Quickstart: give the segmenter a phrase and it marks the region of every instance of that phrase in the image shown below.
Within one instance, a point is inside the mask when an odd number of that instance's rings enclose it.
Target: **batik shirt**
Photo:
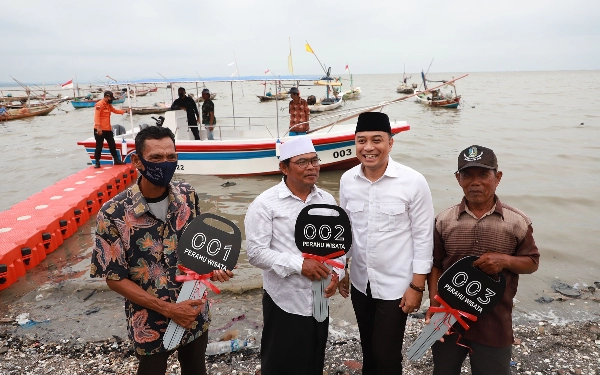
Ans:
[[[168,208],[166,222],[157,219],[152,213],[137,184],[114,197],[103,206],[97,216],[96,238],[90,273],[90,277],[101,277],[111,280],[129,279],[151,295],[171,303],[176,303],[182,283],[175,281],[175,276],[181,273],[178,269],[179,258],[176,251],[178,240],[187,224],[193,220],[200,212],[197,194],[189,184],[172,181],[169,185]],[[155,311],[126,300],[125,305],[129,337],[133,342],[137,353],[141,355],[149,355],[167,351],[162,343],[169,319]],[[208,330],[210,319],[208,303],[190,330],[186,330],[180,344],[184,345],[199,337]]]
[[[292,99],[289,104],[290,124],[290,131],[297,132],[305,132],[309,130],[309,124],[305,122],[309,121],[309,113],[310,113],[307,102],[306,100],[301,98],[299,103],[295,103]],[[297,126],[293,126],[298,124],[303,122],[304,124]]]
[[[213,112],[213,116],[214,114],[214,103],[210,100],[205,100],[202,106],[202,124],[206,125],[210,124],[210,112]],[[213,119],[213,125],[216,124],[216,115]]]

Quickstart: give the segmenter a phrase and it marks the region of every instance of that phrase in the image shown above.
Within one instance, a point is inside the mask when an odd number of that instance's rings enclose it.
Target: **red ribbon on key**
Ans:
[[[344,264],[340,263],[342,262],[331,260],[335,258],[345,255],[345,253],[343,250],[338,252],[330,254],[326,256],[320,256],[312,254],[302,253],[302,256],[307,259],[314,259],[322,263],[325,263],[331,265],[331,266],[339,269],[343,269],[344,268]]]
[[[220,294],[221,291],[213,284],[208,280],[213,276],[213,272],[205,274],[198,274],[192,270],[185,267],[179,264],[178,267],[185,275],[177,275],[174,279],[178,282],[183,282],[188,281],[195,280],[199,281],[204,284],[211,289],[214,293]]]
[[[466,329],[470,328],[468,324],[462,319],[463,317],[468,319],[472,321],[477,321],[477,317],[473,315],[457,309],[450,307],[440,296],[435,294],[434,299],[441,303],[442,307],[430,307],[428,311],[437,312],[441,312],[448,313],[454,316],[459,323]]]

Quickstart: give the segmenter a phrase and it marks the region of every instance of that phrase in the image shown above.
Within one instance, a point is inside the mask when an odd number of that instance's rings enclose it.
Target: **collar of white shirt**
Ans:
[[[281,199],[288,197],[291,197],[302,201],[302,199],[293,194],[283,179],[278,185],[278,197]],[[313,199],[313,198],[318,195],[320,199],[324,197],[317,187],[314,184],[311,188],[311,192],[307,198],[306,203]]]
[[[393,162],[392,158],[388,156],[388,163],[385,171],[381,178],[376,181],[378,181],[385,176],[389,177],[396,178],[398,177],[398,173],[396,168],[393,166]],[[364,179],[368,180],[364,174],[363,166],[361,164],[358,169],[357,167],[357,172],[354,176],[354,178],[360,177]]]

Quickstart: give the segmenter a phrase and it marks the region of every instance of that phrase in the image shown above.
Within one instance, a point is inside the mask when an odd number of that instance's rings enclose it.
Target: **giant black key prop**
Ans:
[[[307,205],[298,215],[295,227],[295,242],[298,249],[303,253],[303,257],[317,260],[327,265],[331,272],[332,267],[343,268],[343,264],[332,259],[345,255],[352,243],[352,235],[350,221],[345,211],[338,206],[322,204]],[[320,323],[328,317],[328,298],[324,298],[324,291],[331,281],[332,274],[326,279],[312,281],[313,299],[313,317]],[[332,210],[339,214],[334,217]]]
[[[193,298],[200,299],[203,295],[207,285],[211,285],[208,280],[214,270],[233,270],[237,262],[240,252],[242,239],[240,230],[233,222],[214,214],[206,213],[198,216],[187,226],[178,242],[177,251],[185,276],[177,276],[178,280],[185,280],[177,300],[177,303]],[[184,328],[171,320],[164,335],[163,344],[167,350],[172,350],[179,344],[185,332]],[[219,229],[207,223],[207,218],[221,223],[230,228],[230,232]]]
[[[406,356],[413,361],[419,358],[438,340],[447,332],[450,327],[458,321],[465,329],[470,328],[463,318],[475,321],[481,316],[491,311],[503,297],[506,285],[504,274],[500,272],[496,280],[472,265],[478,256],[468,256],[455,263],[443,273],[438,282],[438,294],[434,298],[443,305],[438,308],[429,308],[433,311],[436,311],[417,339],[409,349]]]

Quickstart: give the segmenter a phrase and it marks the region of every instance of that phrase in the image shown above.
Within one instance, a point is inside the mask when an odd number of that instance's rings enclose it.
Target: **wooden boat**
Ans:
[[[352,88],[352,89],[343,93],[342,98],[344,100],[350,100],[357,99],[359,98],[361,94],[361,90],[360,87],[355,87],[357,88]]]
[[[415,98],[418,103],[433,107],[448,108],[457,108],[460,103],[461,96],[457,94],[456,87],[454,83],[455,79],[448,81],[443,80],[439,81],[427,80],[422,70],[421,74],[425,90],[416,92]],[[427,82],[431,82],[442,83],[442,87],[450,86],[454,89],[449,93],[441,93],[441,86],[433,89],[427,89]]]
[[[336,98],[325,98],[312,105],[308,106],[311,113],[321,112],[334,110],[340,108],[343,103],[342,97],[340,96]]]
[[[7,111],[8,115],[0,115],[0,122],[4,121],[8,121],[20,119],[37,116],[43,116],[47,115],[55,109],[59,104],[53,104],[49,105],[30,108],[12,109]]]
[[[402,83],[397,87],[396,91],[397,93],[410,94],[414,93],[418,85],[414,83],[411,85],[406,84],[408,83]]]
[[[150,92],[156,92],[158,91],[158,87],[152,87],[154,88],[150,88],[149,91]]]
[[[69,100],[67,99],[59,99],[57,100],[51,100],[41,103],[32,103],[28,104],[30,105],[18,103],[20,104],[2,104],[5,108],[10,109],[20,109],[30,107],[28,108],[40,107],[44,107],[52,105],[56,105],[61,104],[59,103]]]
[[[171,108],[164,106],[148,106],[144,107],[131,107],[132,114],[136,115],[151,114],[158,114],[163,113],[169,110]]]
[[[151,90],[136,90],[138,91],[131,90],[130,93],[131,96],[142,97],[142,96],[146,96],[150,91]]]
[[[175,143],[178,159],[177,174],[234,176],[279,174],[277,144],[293,138],[275,126],[284,121],[267,120],[263,117],[253,118],[237,117],[245,126],[230,124],[231,118],[220,116],[219,121],[214,130],[214,140],[207,140],[207,131],[204,126],[200,126],[200,140],[194,140],[188,125],[186,112],[182,110],[164,112],[165,121],[162,126],[170,128],[176,136]],[[310,118],[313,129],[306,136],[311,138],[321,160],[321,170],[347,169],[359,163],[355,153],[355,123],[345,121],[356,117],[363,109]],[[119,137],[123,138],[124,142],[120,140],[121,147],[116,150],[122,161],[131,162],[131,156],[135,151],[134,137],[138,131],[132,121],[132,129]],[[266,78],[262,77],[233,77],[193,79],[182,79],[182,82],[228,82],[250,81],[263,82]],[[315,81],[315,77],[305,77],[297,76],[278,76],[266,80],[274,82],[285,80],[293,83]],[[77,143],[85,148],[91,160],[94,161],[95,139],[91,137]],[[392,123],[392,133],[397,134],[411,128],[403,121]],[[112,165],[113,161],[106,143],[102,151],[101,164]],[[166,84],[166,81],[149,80],[129,82],[123,84]],[[381,108],[382,104],[367,110],[376,110]],[[336,103],[341,104],[341,96]],[[274,111],[279,117],[279,110]]]
[[[460,103],[461,96],[445,96],[438,90],[434,90],[432,91],[421,91],[417,92],[415,97],[417,102],[426,105],[433,107],[450,108],[457,108]]]
[[[279,93],[275,95],[257,95],[258,99],[259,97],[260,102],[265,102],[277,100],[285,100],[289,98],[289,94],[287,93]]]
[[[89,108],[94,107],[97,102],[104,99],[87,99],[79,100],[81,99],[77,99],[70,102],[75,109],[84,108]],[[121,97],[115,97],[115,99],[112,104],[119,104],[124,103],[125,99],[124,95]]]

